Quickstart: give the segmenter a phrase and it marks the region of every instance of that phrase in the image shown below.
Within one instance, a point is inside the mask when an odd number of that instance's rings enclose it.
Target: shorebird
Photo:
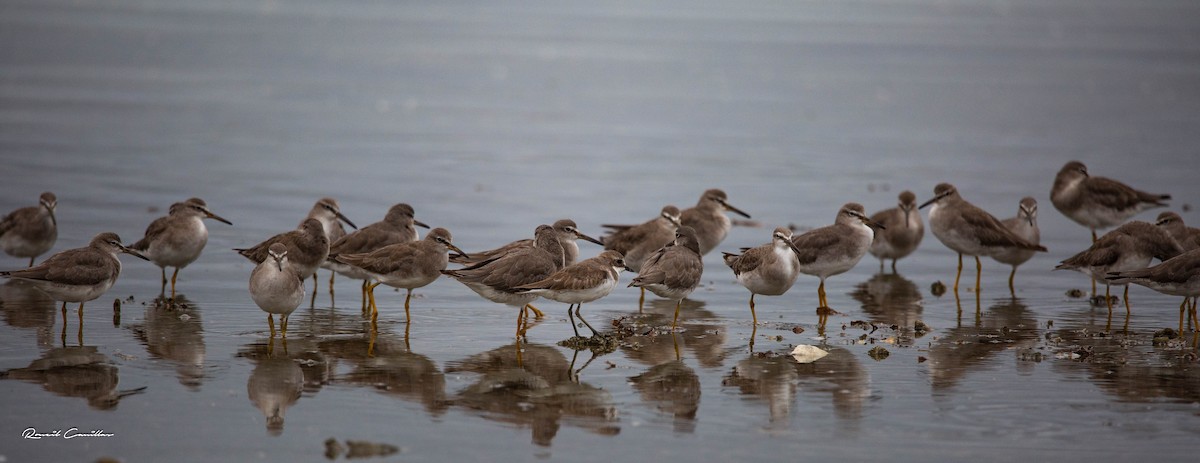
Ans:
[[[640,272],[643,262],[649,257],[665,246],[671,243],[676,238],[676,229],[681,226],[679,209],[671,204],[662,208],[659,216],[639,225],[618,225],[606,224],[601,226],[610,229],[613,233],[602,238],[605,249],[614,250],[621,253],[625,258],[627,267],[636,272]],[[641,288],[641,296],[639,300],[639,308],[644,302],[645,288]]]
[[[896,272],[896,261],[911,254],[919,245],[924,235],[924,226],[917,208],[915,195],[910,191],[906,190],[899,194],[897,207],[884,210],[871,215],[870,219],[886,228],[875,233],[869,252],[880,259],[880,271],[883,271],[885,259],[892,259],[892,272]]]
[[[331,241],[329,255],[366,253],[389,245],[415,241],[420,237],[414,226],[430,229],[430,227],[414,218],[415,212],[409,204],[399,203],[390,208],[382,221],[368,225],[335,241]],[[370,283],[370,276],[359,269],[327,258],[322,264],[323,267],[352,278],[362,280],[362,307],[365,312],[367,306],[367,288]]]
[[[1087,249],[1061,262],[1055,269],[1075,270],[1090,276],[1093,280],[1105,278],[1109,273],[1146,269],[1153,258],[1165,261],[1182,253],[1181,247],[1161,228],[1142,221],[1131,221],[1117,228],[1101,237]],[[1111,314],[1110,286],[1115,284],[1125,286],[1124,296],[1127,314],[1131,311],[1128,296],[1128,285],[1123,281],[1106,281],[1105,299]]]
[[[209,218],[231,225],[231,222],[211,212],[204,201],[199,198],[191,198],[185,201],[172,204],[168,215],[155,220],[148,226],[142,239],[132,244],[130,248],[140,252],[161,269],[161,293],[165,288],[167,281],[165,270],[168,266],[175,268],[171,280],[171,298],[174,299],[176,282],[179,271],[197,259],[207,243],[208,231],[202,219]]]
[[[646,259],[636,277],[632,281],[628,286],[648,289],[657,296],[676,301],[676,307],[671,329],[676,327],[682,300],[692,293],[700,283],[703,270],[703,263],[695,230],[683,225],[676,230],[673,245],[660,248],[655,254]]]
[[[1040,233],[1037,223],[1037,217],[1038,205],[1036,199],[1029,197],[1024,197],[1019,203],[1018,211],[1015,217],[1005,219],[1001,222],[1009,231],[1030,243],[1036,245],[1040,244]],[[1028,261],[1036,252],[1033,250],[1010,247],[993,254],[992,258],[999,262],[1011,265],[1012,269],[1008,281],[1011,294],[1015,295],[1014,282],[1015,273],[1018,266]]]
[[[521,338],[526,313],[525,309],[539,296],[535,293],[525,292],[518,292],[513,288],[545,279],[563,267],[563,250],[558,240],[557,232],[550,225],[541,225],[536,228],[533,246],[519,248],[501,256],[457,270],[443,270],[442,273],[452,277],[486,299],[520,308],[518,315],[516,336]]]
[[[271,245],[277,242],[287,245],[288,261],[297,271],[301,278],[306,279],[315,274],[320,264],[325,261],[329,253],[329,243],[321,223],[318,219],[310,218],[304,221],[299,229],[276,235],[250,248],[244,249],[233,249],[243,256],[258,264],[268,259],[268,250]],[[314,283],[314,293],[316,288]]]
[[[32,267],[36,257],[50,250],[56,242],[57,236],[56,219],[54,213],[57,203],[56,196],[50,192],[43,192],[39,198],[39,205],[21,208],[14,211],[0,219],[0,247],[6,253],[15,257],[26,257],[30,258],[28,266]]]
[[[1189,251],[1195,249],[1200,248],[1200,229],[1186,226],[1181,216],[1174,212],[1166,211],[1159,214],[1156,220],[1155,225],[1164,229],[1181,247],[1185,251]]]
[[[1179,333],[1183,333],[1184,314],[1189,298],[1200,296],[1200,249],[1195,249],[1178,255],[1152,267],[1134,270],[1110,272],[1105,277],[1107,281],[1113,284],[1124,283],[1132,283],[1142,285],[1164,294],[1185,297],[1180,306]],[[1196,316],[1196,307],[1192,304],[1191,311],[1194,331],[1200,331],[1200,322]]]
[[[341,213],[339,204],[333,198],[325,197],[316,202],[306,217],[297,227],[301,229],[304,225],[304,221],[311,218],[320,221],[326,237],[331,245],[346,235],[342,222],[357,230],[356,225]],[[333,292],[334,271],[330,273],[330,292]],[[313,275],[314,289],[314,301],[317,288],[317,279],[314,271]]]
[[[601,241],[591,237],[579,231],[575,222],[569,219],[562,219],[557,221],[552,225],[559,243],[563,249],[564,261],[564,266],[573,265],[577,260],[580,253],[576,239],[583,239],[597,244],[604,245]],[[451,262],[468,265],[495,258],[516,249],[533,245],[533,239],[521,239],[492,250],[473,253],[469,257],[457,255],[451,257]]]
[[[1156,225],[1165,230],[1168,234],[1174,238],[1184,252],[1200,249],[1200,228],[1190,227],[1185,225],[1182,218],[1175,212],[1166,211],[1161,213],[1157,218]],[[1191,316],[1195,320],[1197,304],[1197,297],[1193,296],[1191,299]]]
[[[605,250],[597,256],[566,267],[539,281],[515,287],[515,291],[534,293],[555,301],[569,304],[568,313],[572,327],[577,338],[578,332],[573,317],[577,316],[592,332],[594,337],[600,335],[580,314],[582,304],[594,301],[608,295],[617,284],[620,271],[627,269],[622,255],[618,251]]]
[[[865,210],[860,203],[846,203],[838,212],[834,224],[808,231],[791,239],[796,248],[800,273],[817,276],[821,281],[818,288],[819,304],[819,325],[824,326],[828,313],[828,305],[824,288],[826,278],[846,272],[855,266],[867,252],[874,239],[875,229],[884,229],[884,226],[873,221],[865,215]]]
[[[370,284],[367,289],[373,324],[377,319],[378,311],[373,293],[375,288],[381,284],[408,290],[405,301],[406,323],[411,321],[409,309],[413,289],[423,287],[436,280],[449,263],[447,252],[451,250],[464,255],[468,255],[452,243],[451,233],[443,228],[433,228],[423,240],[386,246],[367,253],[334,255],[333,259],[339,262],[357,267],[364,271],[377,282]]]
[[[1118,225],[1139,212],[1150,208],[1166,206],[1162,201],[1169,200],[1171,195],[1149,193],[1132,188],[1118,181],[1103,177],[1090,176],[1085,165],[1078,161],[1070,161],[1062,167],[1056,176],[1050,194],[1053,205],[1067,217],[1091,230],[1093,243],[1097,240],[1096,230]]]
[[[110,289],[120,275],[121,263],[117,257],[118,253],[127,253],[144,260],[149,260],[140,253],[121,244],[119,236],[115,233],[107,232],[94,236],[87,247],[64,250],[53,255],[39,265],[25,269],[0,272],[0,276],[21,280],[29,283],[46,293],[55,300],[62,301],[62,311],[65,318],[67,302],[79,302],[79,316],[82,321],[83,303],[96,299]]]
[[[732,225],[731,220],[725,215],[725,211],[731,211],[750,219],[750,215],[728,203],[726,193],[719,189],[709,189],[703,193],[696,206],[682,211],[680,218],[681,225],[692,227],[695,231],[699,242],[701,255],[705,255],[721,243],[725,238]]]
[[[792,241],[793,235],[790,229],[778,226],[772,233],[772,242],[757,247],[746,249],[741,254],[723,253],[723,260],[733,271],[739,283],[748,289],[751,293],[749,304],[754,325],[757,326],[754,298],[759,294],[770,296],[777,296],[786,293],[792,286],[800,273],[798,258],[800,251]]]
[[[991,256],[1010,248],[1016,248],[1046,252],[1046,248],[1038,244],[1031,243],[1012,232],[993,216],[963,199],[958,193],[955,187],[947,183],[941,183],[934,188],[935,197],[920,206],[922,208],[932,205],[929,214],[929,222],[933,235],[946,246],[958,254],[958,266],[954,288],[957,297],[962,268],[962,256],[966,255],[975,257],[977,270],[975,290],[978,298],[980,287],[982,265],[979,256]]]
[[[634,271],[639,272],[644,261],[663,247],[675,240],[677,236],[676,230],[681,226],[680,217],[680,210],[673,205],[663,207],[658,217],[638,225],[619,225],[605,224],[600,226],[614,230],[611,234],[601,238],[605,249],[621,252],[625,259],[627,267]]]
[[[298,307],[304,296],[304,281],[295,268],[288,264],[287,247],[283,243],[277,242],[270,245],[268,252],[269,258],[261,263],[253,270],[249,282],[249,289],[252,300],[264,311],[268,313],[267,317],[272,338],[275,334],[273,315],[277,313],[280,317],[282,336],[286,338],[288,316]]]

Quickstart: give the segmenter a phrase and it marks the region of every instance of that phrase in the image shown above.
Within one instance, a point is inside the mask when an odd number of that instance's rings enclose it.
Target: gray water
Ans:
[[[42,190],[58,194],[59,250],[82,246],[95,233],[114,230],[130,243],[172,202],[198,195],[235,226],[211,222],[208,249],[178,280],[187,308],[158,309],[159,269],[130,257],[112,291],[86,306],[81,326],[72,305],[64,322],[55,302],[11,284],[0,287],[0,410],[0,461],[90,461],[106,456],[132,461],[324,461],[327,438],[393,445],[399,453],[361,461],[727,460],[1100,460],[1191,456],[1200,430],[1200,388],[1194,335],[1156,346],[1152,333],[1177,324],[1178,299],[1134,286],[1129,320],[1065,293],[1090,286],[1080,274],[1050,271],[1057,262],[1088,246],[1088,231],[1055,212],[1047,197],[1054,174],[1069,159],[1083,160],[1097,174],[1174,196],[1171,208],[1196,225],[1195,147],[1200,145],[1200,4],[1168,1],[1065,1],[645,2],[447,2],[201,1],[155,2],[20,0],[0,3],[0,210],[32,205]],[[816,325],[816,278],[802,277],[787,295],[756,299],[760,326],[753,331],[744,290],[714,252],[706,257],[704,284],[685,305],[680,333],[630,338],[618,351],[595,356],[556,345],[573,334],[560,303],[539,302],[548,315],[518,348],[512,340],[516,314],[445,278],[417,291],[410,325],[404,324],[403,293],[380,290],[378,332],[359,315],[358,283],[339,277],[331,297],[323,270],[315,304],[292,314],[287,341],[270,340],[264,316],[246,292],[252,264],[231,251],[294,227],[318,197],[333,196],[360,227],[380,219],[392,203],[411,203],[420,221],[452,230],[456,244],[470,252],[528,236],[536,225],[568,216],[594,236],[602,223],[645,221],[667,203],[690,207],[706,188],[720,187],[761,226],[735,227],[719,251],[765,243],[776,224],[808,228],[830,224],[840,205],[855,200],[873,211],[894,206],[899,191],[911,188],[923,202],[942,181],[953,182],[965,198],[1001,217],[1013,216],[1022,195],[1039,199],[1044,253],[1020,268],[1015,299],[1006,291],[1007,266],[985,260],[982,294],[933,296],[930,286],[954,280],[955,255],[930,236],[894,275],[879,275],[871,257],[827,283],[833,315],[822,339]],[[669,323],[673,305],[653,300],[639,313],[636,292],[622,287],[582,311],[597,327],[621,318],[659,326]],[[103,430],[112,437],[22,439],[26,430]],[[787,355],[796,344],[819,344],[832,354],[812,364],[798,364]],[[286,412],[282,428],[271,429],[260,407],[272,396]],[[544,386],[534,390],[493,388],[514,382]],[[0,256],[4,269],[22,267],[24,260]],[[877,345],[891,351],[882,361],[867,355]],[[910,327],[920,319],[932,329],[919,337]],[[582,242],[585,258],[599,249]]]

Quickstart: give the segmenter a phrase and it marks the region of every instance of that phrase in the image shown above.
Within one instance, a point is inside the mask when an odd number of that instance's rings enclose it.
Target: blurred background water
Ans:
[[[80,329],[72,308],[65,327],[52,300],[5,286],[0,340],[0,402],[8,417],[0,432],[0,458],[76,462],[95,458],[288,461],[320,459],[328,438],[384,442],[402,449],[392,460],[685,458],[699,461],[768,458],[1005,459],[1051,456],[1066,460],[1189,455],[1200,429],[1195,344],[1151,345],[1153,331],[1176,325],[1178,300],[1134,287],[1134,314],[1126,330],[1105,330],[1107,312],[1064,293],[1089,285],[1083,276],[1049,269],[1088,244],[1088,232],[1054,210],[1047,197],[1054,174],[1067,160],[1083,160],[1094,173],[1174,196],[1171,208],[1196,225],[1195,147],[1200,145],[1200,4],[1172,1],[1079,1],[633,2],[450,2],[194,1],[183,2],[8,0],[0,6],[0,210],[32,205],[45,189],[58,194],[59,250],[80,246],[100,231],[115,231],[130,243],[173,202],[197,195],[235,226],[212,223],[206,253],[179,275],[188,310],[157,310],[158,268],[130,258],[113,290],[87,306]],[[718,251],[766,243],[772,226],[822,227],[846,201],[862,202],[870,212],[894,206],[898,192],[910,188],[923,202],[942,181],[954,182],[964,197],[1001,218],[1014,215],[1021,196],[1038,198],[1043,242],[1050,250],[1021,267],[1015,301],[1005,290],[1007,267],[986,259],[979,316],[969,291],[960,317],[953,297],[930,295],[931,283],[953,279],[955,256],[929,235],[896,276],[881,276],[869,255],[854,271],[830,279],[829,358],[804,366],[784,355],[792,344],[816,344],[816,278],[802,277],[787,295],[759,300],[754,354],[746,292],[713,252],[676,340],[662,335],[596,358],[574,375],[593,355],[554,345],[571,334],[559,303],[541,302],[550,317],[531,331],[521,369],[515,368],[511,309],[483,301],[457,283],[442,279],[419,291],[406,332],[400,292],[380,291],[381,329],[373,347],[358,311],[357,284],[340,277],[332,303],[323,271],[316,305],[293,314],[286,350],[277,340],[268,353],[265,321],[245,290],[252,264],[231,251],[295,226],[318,197],[333,196],[360,227],[378,220],[394,202],[411,203],[419,220],[449,229],[467,252],[526,237],[536,225],[568,216],[594,236],[602,223],[641,223],[667,204],[690,207],[706,188],[721,188],[763,227],[736,227]],[[622,288],[584,310],[594,322],[638,316],[636,292]],[[105,429],[112,438],[21,440],[27,427]],[[487,393],[513,381],[546,385],[533,393]],[[661,323],[674,307],[651,303],[640,319]],[[269,426],[261,407],[286,409],[285,426]],[[867,356],[872,339],[892,350],[884,361]],[[907,329],[918,319],[933,329],[920,338]],[[883,325],[879,333],[848,325],[857,319]],[[2,256],[3,268],[23,267],[24,260]],[[127,300],[117,321],[110,306],[116,298]]]

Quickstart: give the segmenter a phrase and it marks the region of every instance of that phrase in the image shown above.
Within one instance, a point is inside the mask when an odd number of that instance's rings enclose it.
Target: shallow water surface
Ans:
[[[2,210],[31,205],[44,189],[59,195],[57,251],[80,246],[96,233],[113,230],[132,243],[170,203],[198,195],[234,226],[209,221],[208,249],[179,276],[179,305],[158,306],[160,270],[128,256],[117,285],[79,314],[18,283],[0,284],[1,461],[90,461],[107,455],[129,461],[304,461],[374,454],[364,461],[609,461],[620,458],[710,461],[799,458],[900,461],[1054,459],[1069,461],[1191,455],[1200,432],[1200,385],[1195,334],[1156,343],[1154,332],[1177,325],[1179,300],[1134,286],[1131,318],[1066,294],[1089,285],[1080,274],[1050,271],[1056,263],[1088,246],[1088,232],[1054,210],[1047,197],[1055,171],[1071,158],[1139,188],[1171,194],[1185,222],[1198,223],[1192,152],[1198,144],[1200,7],[1186,2],[971,1],[606,4],[453,2],[431,4],[195,1],[169,4],[40,0],[0,5],[0,147]],[[624,337],[612,351],[574,350],[557,344],[573,334],[561,303],[537,302],[547,314],[518,346],[513,339],[517,313],[444,278],[418,290],[406,325],[402,293],[379,288],[380,320],[376,330],[361,314],[358,282],[320,272],[315,301],[292,314],[286,341],[272,337],[246,289],[252,265],[232,251],[294,227],[318,198],[331,195],[360,227],[378,220],[396,202],[412,203],[419,221],[449,229],[468,253],[529,236],[536,225],[569,216],[593,236],[603,223],[644,222],[666,205],[691,206],[706,188],[721,187],[755,222],[734,228],[718,252],[766,243],[774,225],[810,229],[831,223],[840,205],[854,200],[872,211],[894,206],[897,193],[910,188],[923,202],[942,181],[954,182],[965,198],[1001,217],[1013,216],[1023,195],[1039,199],[1042,243],[1051,250],[1020,267],[1015,296],[1006,291],[1008,266],[984,260],[981,294],[973,293],[974,264],[968,259],[959,298],[930,292],[935,281],[953,285],[956,256],[928,234],[916,253],[885,274],[871,257],[826,283],[834,315],[819,336],[816,278],[802,276],[787,295],[756,298],[759,327],[751,324],[747,294],[715,252],[705,257],[704,283],[684,305],[678,332],[667,331],[675,306],[623,287],[582,309],[593,326]],[[22,439],[25,429],[103,431],[111,437]],[[798,344],[820,345],[830,355],[803,365],[787,354]],[[2,255],[2,268],[19,268],[25,261]],[[581,242],[584,258],[599,247]]]

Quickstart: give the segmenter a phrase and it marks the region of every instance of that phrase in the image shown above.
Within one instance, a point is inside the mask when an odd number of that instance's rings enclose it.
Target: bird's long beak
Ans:
[[[887,228],[884,225],[878,222],[872,220],[868,217],[864,216],[859,216],[859,218],[863,223],[872,228],[883,230]]]
[[[576,229],[575,234],[577,238],[586,240],[602,246],[605,244],[601,241],[584,234]]]
[[[917,208],[922,209],[929,205],[934,203],[943,198],[949,194],[948,192],[938,195],[922,204]]]
[[[670,222],[677,228],[682,226],[681,221],[676,217],[664,214],[661,216],[665,218]]]
[[[448,248],[460,254],[465,258],[470,258],[470,257],[467,253],[456,246],[453,244],[449,242],[445,243]]]
[[[752,218],[749,214],[735,207],[727,202],[722,200],[718,200],[719,203],[728,210],[738,214],[748,219]]]
[[[904,221],[905,227],[906,229],[910,228],[909,220],[910,218],[910,214],[912,213],[912,209],[908,207],[903,207],[902,209],[904,213]]]
[[[432,228],[428,225],[415,219],[414,218],[413,223],[414,225],[419,226],[426,229]]]
[[[143,260],[149,261],[149,259],[138,251],[134,250],[123,245],[118,244],[120,250],[125,253],[132,255]]]
[[[335,214],[337,218],[356,230],[359,228],[339,211],[335,211]]]
[[[207,218],[209,218],[225,223],[229,225],[234,225],[230,221],[211,212],[206,210],[205,213]]]
[[[789,247],[794,251],[798,258],[801,253],[800,249],[799,249],[791,239],[787,239],[789,240],[786,240]]]

